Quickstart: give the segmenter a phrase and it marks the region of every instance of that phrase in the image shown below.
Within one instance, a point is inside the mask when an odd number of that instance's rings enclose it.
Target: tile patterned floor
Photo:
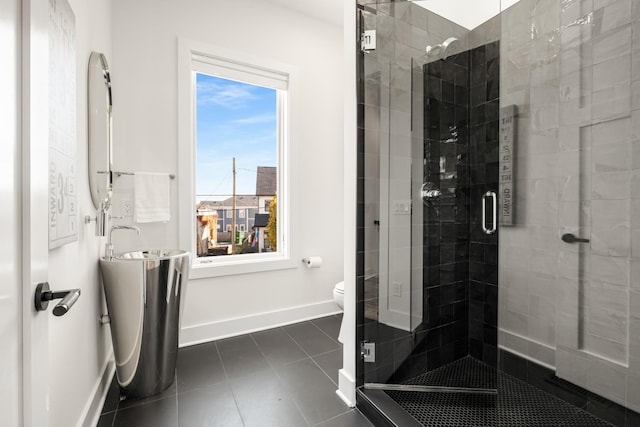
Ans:
[[[337,338],[342,316],[335,315],[209,343],[179,349],[175,383],[167,390],[150,398],[120,400],[117,383],[113,381],[97,427],[216,427],[287,427],[367,427],[372,426],[358,410],[348,408],[336,395],[338,370],[342,364],[342,350]]]
[[[426,427],[511,427],[516,426],[539,427],[613,427],[613,425],[593,415],[527,383],[494,368],[474,358],[468,356],[407,381],[404,384],[468,388],[490,388],[497,389],[497,395],[433,392],[429,393],[398,391],[385,391],[389,396],[421,424]]]

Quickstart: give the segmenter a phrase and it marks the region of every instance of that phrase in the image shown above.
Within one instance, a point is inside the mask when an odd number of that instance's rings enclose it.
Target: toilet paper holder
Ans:
[[[318,268],[321,266],[322,262],[322,258],[317,256],[312,256],[308,257],[305,257],[301,260],[304,265],[308,268]]]

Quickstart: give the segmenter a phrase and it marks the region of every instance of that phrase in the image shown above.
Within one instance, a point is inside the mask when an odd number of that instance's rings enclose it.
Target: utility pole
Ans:
[[[235,254],[236,238],[236,159],[237,158],[233,157],[232,171],[233,175],[232,200],[232,227],[231,238],[232,244],[231,248],[232,250],[232,254]]]

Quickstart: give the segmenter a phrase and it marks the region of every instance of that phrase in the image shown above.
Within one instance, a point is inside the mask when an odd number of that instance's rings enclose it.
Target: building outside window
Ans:
[[[222,217],[226,233],[219,233],[216,240],[209,240],[206,251],[198,250],[198,257],[272,252],[277,245],[270,245],[271,240],[258,238],[259,232],[254,225],[256,213],[268,213],[270,202],[278,191],[278,154],[285,142],[279,131],[284,111],[282,82],[262,78],[256,83],[249,73],[230,77],[227,72],[214,68],[207,68],[206,72],[194,71],[195,91],[196,187],[196,212],[215,211]],[[249,222],[249,212],[254,215]]]
[[[191,195],[191,202],[187,202],[186,196],[181,196],[181,245],[190,244],[196,256],[192,258],[197,277],[206,277],[287,268],[295,265],[291,258],[288,181],[288,133],[289,125],[288,102],[296,69],[290,66],[239,52],[187,40],[179,39],[179,124],[180,146],[179,156],[180,172],[194,179],[181,180],[181,195]],[[203,213],[217,213],[217,223],[211,226],[216,235],[203,245],[197,242],[203,237],[196,225]],[[270,213],[272,219],[269,223],[269,233],[266,229],[258,230],[256,216]],[[271,200],[276,198],[279,202],[269,210]],[[196,208],[188,212],[189,203]]]

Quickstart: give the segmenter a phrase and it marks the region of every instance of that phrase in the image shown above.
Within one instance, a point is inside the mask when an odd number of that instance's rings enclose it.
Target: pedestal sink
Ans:
[[[109,314],[116,366],[117,377],[121,388],[127,396],[144,397],[159,393],[171,385],[174,379],[178,342],[182,285],[186,282],[189,268],[189,253],[181,250],[154,250],[129,252],[116,255],[109,259],[100,259],[100,266]]]

